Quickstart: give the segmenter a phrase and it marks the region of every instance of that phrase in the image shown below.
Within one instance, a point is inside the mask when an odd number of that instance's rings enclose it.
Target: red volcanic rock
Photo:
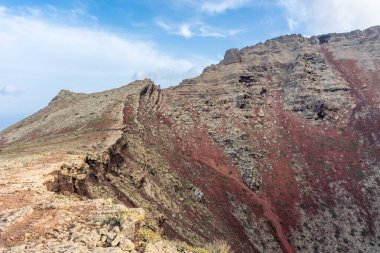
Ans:
[[[379,212],[380,204],[380,27],[373,27],[366,30],[340,34],[331,34],[307,38],[297,35],[283,36],[246,48],[229,50],[219,64],[206,68],[199,77],[185,80],[178,86],[162,90],[149,80],[139,81],[119,89],[93,94],[79,94],[63,91],[43,110],[0,133],[1,156],[7,159],[6,171],[12,171],[11,161],[22,154],[32,162],[31,154],[50,151],[50,162],[68,159],[57,155],[68,151],[83,155],[81,167],[68,165],[51,169],[42,177],[48,190],[92,199],[110,198],[131,208],[141,207],[145,210],[151,226],[168,238],[199,246],[215,240],[224,240],[237,252],[380,252]]]

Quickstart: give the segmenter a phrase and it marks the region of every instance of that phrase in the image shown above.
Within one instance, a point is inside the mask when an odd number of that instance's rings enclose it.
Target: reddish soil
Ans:
[[[127,125],[131,119],[131,118],[134,113],[133,107],[131,106],[125,106],[123,110],[123,120],[124,124],[126,124]]]
[[[54,213],[56,213],[56,210],[34,210],[31,214],[24,217],[23,221],[17,223],[4,231],[0,236],[0,246],[11,247],[23,244],[25,241],[25,233],[29,233],[36,238],[47,233],[46,228],[42,225],[47,225],[47,224],[51,225],[57,221],[53,221]],[[44,222],[46,223],[39,224],[39,226],[35,226],[35,223],[42,217],[50,217],[49,221]]]
[[[146,139],[150,146],[160,146],[159,153],[171,163],[172,170],[177,172],[183,180],[191,182],[205,193],[206,199],[206,205],[209,211],[214,215],[213,219],[224,222],[216,224],[210,224],[204,223],[199,226],[194,226],[195,221],[202,218],[197,214],[195,214],[185,206],[185,212],[189,221],[188,225],[192,224],[191,231],[196,231],[203,227],[215,231],[214,238],[218,240],[218,236],[222,238],[229,237],[228,242],[235,242],[234,247],[239,252],[247,250],[257,252],[253,245],[249,245],[249,240],[244,232],[244,229],[233,213],[233,206],[230,198],[233,196],[233,201],[239,203],[243,203],[250,208],[253,212],[254,217],[261,217],[267,221],[272,230],[274,237],[278,239],[283,250],[288,253],[295,252],[289,243],[280,218],[275,212],[275,207],[273,207],[266,197],[261,196],[251,191],[241,179],[238,171],[224,153],[199,125],[191,133],[187,134],[172,133],[172,125],[160,113],[154,122],[149,119],[140,119],[140,121],[144,120],[146,124],[161,132],[159,136],[150,134],[150,131],[146,131]],[[219,236],[216,231],[226,231]],[[206,221],[210,219],[205,217],[202,220]],[[173,235],[173,230],[167,232]],[[212,226],[217,226],[213,230]],[[203,235],[200,231],[198,235]]]
[[[6,140],[2,140],[4,139],[0,140],[0,147],[5,145],[6,144]]]
[[[238,201],[252,207],[256,215],[262,215],[273,227],[273,234],[279,239],[282,249],[287,253],[294,252],[292,247],[287,240],[287,237],[282,226],[280,218],[275,212],[270,202],[264,197],[262,197],[251,191],[241,179],[238,171],[225,155],[223,151],[212,141],[204,131],[200,131],[196,129],[194,134],[192,143],[196,143],[196,139],[201,137],[202,141],[199,146],[195,146],[191,151],[192,152],[191,159],[203,163],[216,172],[223,178],[226,178],[223,181],[212,185],[223,185],[226,190],[234,196],[236,196]],[[217,192],[213,192],[209,191],[211,198],[215,200],[214,197],[221,196],[221,194]],[[228,199],[223,199],[222,202],[228,202]],[[260,212],[258,212],[257,207],[260,207]],[[218,200],[217,203],[221,203]]]
[[[29,191],[18,191],[20,192],[9,194],[5,194],[0,197],[0,211],[8,209],[16,209],[31,204],[32,199]]]

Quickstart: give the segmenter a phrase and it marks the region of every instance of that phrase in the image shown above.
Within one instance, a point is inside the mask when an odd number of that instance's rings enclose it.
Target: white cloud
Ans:
[[[155,21],[156,25],[160,27],[164,30],[168,32],[169,34],[173,34],[181,36],[185,38],[200,37],[204,37],[225,38],[230,37],[242,32],[242,30],[238,29],[230,29],[216,28],[203,23],[203,22],[184,23],[179,25],[166,22],[157,19]]]
[[[380,17],[379,13],[380,7],[380,0],[311,0],[307,1],[301,0],[279,0],[279,5],[285,8],[288,25],[290,30],[296,30],[299,28],[304,27],[308,33],[319,34],[331,32],[345,32],[357,29],[361,29],[380,24]]]
[[[120,35],[100,30],[83,27],[68,26],[52,24],[43,20],[7,14],[6,12],[0,15],[0,47],[1,51],[0,60],[0,73],[18,74],[33,76],[39,75],[56,76],[63,75],[67,76],[74,75],[82,78],[87,75],[103,76],[115,75],[124,77],[124,81],[129,81],[134,72],[144,71],[157,81],[165,83],[178,81],[179,76],[184,74],[196,64],[189,60],[174,58],[160,51],[151,43],[126,38]],[[172,80],[161,80],[161,72],[172,72]],[[189,35],[184,26],[184,35]]]
[[[18,89],[14,86],[10,85],[6,85],[0,88],[0,95],[17,95],[21,93],[19,89]]]
[[[236,9],[241,7],[249,3],[251,1],[249,0],[216,0],[212,1],[207,1],[202,3],[201,7],[201,11],[212,14],[215,14],[222,13],[229,9]]]
[[[179,34],[184,37],[187,38],[191,38],[193,35],[192,31],[190,29],[190,25],[188,24],[182,24],[179,29]]]
[[[199,26],[199,36],[206,37],[217,37],[224,38],[236,35],[237,34],[243,32],[242,30],[238,29],[232,30],[220,29],[214,28],[203,24]]]
[[[155,22],[159,27],[163,28],[163,29],[168,31],[172,29],[170,25],[165,22],[161,20],[156,20]]]
[[[173,34],[181,36],[187,39],[193,37],[194,34],[193,33],[191,29],[191,24],[185,23],[179,24],[170,24],[162,20],[158,19],[156,19],[155,22],[157,26],[158,26],[169,33],[169,34]]]
[[[134,39],[98,28],[91,28],[84,26],[62,24],[63,16],[58,24],[36,12],[26,15],[14,9],[10,10],[0,6],[0,84],[11,84],[23,91],[17,96],[3,96],[0,100],[0,115],[7,113],[30,113],[46,105],[53,96],[61,89],[68,89],[79,92],[93,92],[113,88],[132,81],[136,78],[149,77],[162,86],[177,85],[182,79],[194,76],[200,73],[204,67],[212,62],[208,59],[192,57],[186,59],[173,56],[158,49],[153,43]],[[2,94],[10,94],[16,91],[14,87],[7,86],[0,89]]]

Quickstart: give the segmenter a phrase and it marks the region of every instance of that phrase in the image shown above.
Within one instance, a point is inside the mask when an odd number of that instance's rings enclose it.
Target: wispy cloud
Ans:
[[[173,23],[165,22],[159,19],[155,20],[156,25],[160,27],[168,33],[178,35],[183,37],[187,39],[194,37],[203,37],[224,38],[233,36],[239,33],[244,32],[240,29],[226,29],[213,27],[206,24],[202,22],[193,22],[178,24]]]
[[[176,57],[160,49],[153,43],[146,40],[140,40],[127,35],[108,31],[103,28],[90,27],[83,25],[63,24],[64,17],[57,23],[50,20],[48,16],[37,13],[31,14],[24,14],[24,10],[9,9],[0,6],[0,91],[1,95],[0,104],[0,115],[7,113],[18,113],[23,114],[32,112],[44,106],[59,90],[64,88],[79,92],[93,92],[113,88],[132,81],[136,78],[143,78],[148,77],[164,87],[178,84],[182,79],[187,78],[200,74],[203,68],[214,61],[189,54],[186,58]],[[13,86],[1,86],[1,84],[12,84]],[[16,100],[12,95],[18,94]]]
[[[170,34],[173,34],[181,36],[188,39],[189,38],[193,37],[194,34],[193,33],[191,29],[191,25],[186,23],[178,24],[180,25],[176,24],[177,25],[170,24],[161,20],[157,19],[158,20],[155,20],[156,25],[158,26]]]
[[[243,32],[243,30],[239,29],[231,29],[233,30],[220,29],[214,28],[206,25],[202,25],[200,26],[199,27],[199,36],[206,37],[217,37],[224,38],[236,35]]]
[[[357,29],[361,29],[380,24],[380,17],[379,13],[380,7],[380,1],[376,0],[363,0],[359,1],[355,0],[311,0],[307,1],[299,0],[278,0],[279,5],[285,9],[289,30],[295,30],[304,26],[308,33],[316,34],[332,32],[343,32]]]
[[[14,96],[22,93],[21,92],[19,89],[14,86],[10,85],[5,85],[0,88],[0,95],[14,95]]]
[[[179,34],[184,37],[187,38],[191,38],[193,36],[193,32],[190,29],[190,25],[188,24],[182,24],[179,28]]]
[[[3,13],[7,13],[8,15],[21,16],[25,18],[34,19],[43,19],[46,21],[64,24],[66,25],[71,24],[69,25],[87,24],[90,22],[95,22],[98,20],[96,16],[91,15],[88,13],[85,5],[77,3],[74,8],[66,9],[60,9],[51,4],[45,5],[41,5],[37,7],[33,6],[20,6],[12,8],[7,8],[3,6],[0,7],[3,9]]]
[[[225,12],[227,10],[232,9],[236,9],[246,5],[252,1],[248,0],[215,0],[213,1],[206,1],[202,3],[201,7],[201,11],[204,12],[212,14],[217,14]]]
[[[172,29],[172,27],[170,25],[163,21],[158,19],[155,20],[156,25],[157,25],[163,29],[167,31],[173,30]]]
[[[130,39],[124,36],[102,30],[79,26],[72,26],[52,23],[40,18],[17,15],[1,6],[0,13],[0,46],[1,50],[0,73],[21,74],[26,77],[45,75],[52,78],[59,76],[77,76],[79,83],[85,76],[114,76],[123,77],[124,81],[128,81],[134,73],[144,71],[152,78],[160,82],[179,82],[182,77],[197,64],[187,59],[181,59],[175,58],[159,50],[153,43],[134,39]],[[192,36],[189,27],[183,26],[182,30],[183,36]],[[171,79],[161,79],[162,73],[166,76],[172,75]]]

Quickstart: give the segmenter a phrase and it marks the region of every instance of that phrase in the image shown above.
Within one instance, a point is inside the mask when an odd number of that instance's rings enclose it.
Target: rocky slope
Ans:
[[[193,248],[189,245],[201,246],[215,240],[225,240],[238,252],[380,252],[380,189],[380,26],[343,34],[331,34],[307,38],[297,35],[283,36],[246,48],[228,50],[220,63],[209,67],[198,77],[184,81],[178,86],[163,90],[149,80],[138,81],[115,90],[92,94],[79,94],[63,91],[44,109],[0,133],[0,231],[0,246],[6,251],[44,248],[47,252],[70,246],[70,239],[87,251],[100,250],[174,251],[203,252],[200,248]],[[141,232],[159,234],[173,242],[159,240],[154,245]],[[95,240],[82,239],[92,233]],[[78,228],[70,224],[81,224]]]

